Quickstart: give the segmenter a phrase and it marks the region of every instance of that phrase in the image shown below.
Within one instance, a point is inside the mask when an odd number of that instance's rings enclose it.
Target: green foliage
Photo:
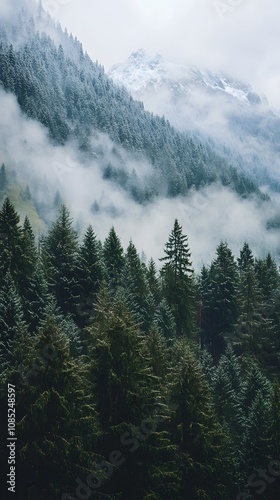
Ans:
[[[88,474],[89,470],[93,470],[95,462],[98,463],[98,457],[92,453],[99,430],[90,384],[88,378],[88,367],[82,359],[76,361],[71,358],[69,344],[66,337],[53,321],[49,319],[35,337],[34,347],[29,354],[26,363],[34,367],[28,382],[23,388],[18,399],[18,427],[19,446],[18,469],[21,479],[21,495],[27,499],[41,498],[42,499],[59,498],[62,492],[67,490],[70,485],[74,485],[74,479],[77,475]]]
[[[164,264],[162,270],[163,288],[164,294],[168,302],[171,306],[172,313],[174,314],[176,325],[176,333],[178,337],[184,335],[190,336],[193,335],[194,325],[194,287],[192,263],[190,259],[191,255],[188,245],[187,236],[183,235],[181,227],[176,219],[168,241],[165,247],[165,257],[160,259]]]
[[[247,479],[256,471],[277,459],[280,450],[279,341],[279,271],[271,256],[255,261],[249,246],[245,243],[237,263],[226,243],[219,244],[216,257],[209,268],[203,267],[200,276],[194,276],[187,240],[177,219],[166,246],[159,275],[152,259],[146,267],[131,241],[125,254],[120,239],[112,228],[102,247],[90,225],[80,244],[68,210],[62,206],[58,217],[38,249],[28,217],[20,226],[19,216],[7,198],[1,210],[0,299],[0,405],[6,406],[6,383],[14,383],[17,388],[18,475],[22,497],[31,500],[76,497],[77,478],[86,485],[89,478],[97,477],[96,497],[112,499],[216,499],[235,498],[246,486]],[[267,499],[277,497],[277,488],[274,482],[267,486]],[[113,450],[117,450],[121,459],[118,465],[109,462]],[[1,414],[0,425],[7,425]],[[6,457],[0,452],[1,461]]]
[[[76,231],[73,229],[69,211],[65,205],[61,205],[59,217],[50,230],[48,235],[43,242],[43,257],[47,271],[48,280],[49,279],[56,297],[58,305],[65,314],[70,313],[74,314],[76,312],[78,303],[78,248],[78,239]]]
[[[107,238],[105,240],[103,248],[103,257],[106,271],[106,275],[107,281],[113,290],[120,284],[121,280],[121,276],[125,263],[125,259],[123,250],[120,239],[117,235],[115,231],[114,227],[112,227]]]
[[[0,85],[6,91],[14,93],[22,111],[30,118],[37,120],[48,129],[51,140],[56,144],[63,144],[72,139],[78,146],[82,156],[92,159],[93,155],[90,137],[99,133],[106,134],[114,146],[109,162],[103,151],[98,152],[98,159],[103,170],[105,178],[127,190],[137,202],[145,203],[161,193],[172,197],[186,194],[191,186],[199,187],[217,181],[226,186],[230,185],[239,193],[245,196],[258,190],[254,183],[238,172],[222,157],[216,154],[208,144],[202,144],[199,139],[176,131],[164,117],[155,116],[144,109],[143,103],[134,101],[124,88],[116,86],[107,76],[102,66],[97,63],[93,63],[78,41],[43,15],[41,16],[43,29],[37,30],[37,24],[27,10],[21,10],[19,17],[15,15],[12,27],[7,32],[1,22],[0,29]],[[146,162],[152,166],[151,174],[139,177],[134,170],[129,174],[119,152],[122,148],[138,162]],[[55,33],[55,43],[47,33]]]
[[[225,346],[225,338],[228,337],[230,338],[238,317],[238,297],[237,292],[238,282],[237,265],[231,250],[225,242],[221,242],[216,251],[217,255],[216,259],[211,264],[209,275],[209,283],[207,293],[209,300],[208,306],[209,310],[209,323],[206,344],[210,347],[213,357],[219,356],[224,352]],[[204,279],[207,279],[204,270]],[[203,286],[207,286],[205,282]]]

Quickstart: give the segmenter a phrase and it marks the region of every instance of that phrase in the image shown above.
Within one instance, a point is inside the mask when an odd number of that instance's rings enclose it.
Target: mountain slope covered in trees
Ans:
[[[109,70],[108,74],[116,84],[127,89],[134,98],[142,100],[147,110],[159,114],[164,114],[175,128],[188,133],[192,132],[196,136],[209,143],[214,150],[236,166],[238,170],[255,179],[258,184],[268,184],[274,190],[279,190],[279,174],[280,122],[279,113],[272,110],[265,97],[259,96],[248,83],[238,80],[234,77],[193,66],[183,66],[165,60],[159,55],[151,56],[142,49],[132,53],[125,62],[115,65]]]
[[[136,200],[142,202],[147,201],[158,195],[170,196],[185,195],[193,185],[197,188],[215,181],[219,181],[226,186],[230,186],[240,194],[245,196],[258,190],[253,181],[240,174],[225,159],[214,152],[211,147],[196,139],[176,131],[164,117],[160,118],[145,111],[142,103],[133,100],[125,89],[115,86],[99,64],[92,62],[78,41],[55,25],[40,7],[33,14],[26,8],[19,9],[18,15],[10,24],[0,23],[0,82],[3,89],[15,94],[22,111],[29,117],[37,120],[46,127],[54,144],[64,144],[71,141],[77,145],[84,159],[97,159],[102,169],[104,178],[112,180],[129,191]],[[111,156],[106,155],[106,149],[101,139],[98,145],[94,141],[100,133],[104,135],[114,144]],[[138,180],[136,171],[127,167],[136,162],[150,165],[150,171],[144,175],[140,170]],[[122,148],[129,154],[128,159],[123,159]],[[57,42],[46,33],[50,32]]]

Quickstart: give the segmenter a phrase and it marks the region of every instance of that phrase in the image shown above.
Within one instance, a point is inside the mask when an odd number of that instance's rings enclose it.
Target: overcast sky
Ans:
[[[189,63],[213,69],[223,69],[233,75],[247,80],[254,85],[257,91],[265,93],[272,104],[280,107],[280,59],[279,55],[280,41],[280,0],[101,0],[42,0],[45,9],[53,12],[60,22],[82,41],[84,47],[93,59],[98,61],[108,69],[114,64],[127,58],[132,51],[142,48],[153,54],[159,53],[168,60],[183,64]]]

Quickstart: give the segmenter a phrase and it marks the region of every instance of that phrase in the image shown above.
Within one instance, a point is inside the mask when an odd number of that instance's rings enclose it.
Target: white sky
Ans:
[[[242,78],[252,83],[257,91],[266,94],[271,104],[280,107],[280,0],[97,0],[42,0],[46,10],[52,11],[56,18],[83,43],[85,49],[94,60],[96,59],[108,69],[114,64],[125,60],[132,51],[142,48],[153,54],[159,53],[168,60],[183,64],[189,63],[215,70],[222,69],[234,76]]]

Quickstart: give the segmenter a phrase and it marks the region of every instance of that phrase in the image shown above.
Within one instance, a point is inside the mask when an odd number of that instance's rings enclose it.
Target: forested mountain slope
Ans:
[[[192,132],[203,141],[208,142],[217,153],[236,165],[239,171],[252,176],[258,184],[268,184],[274,190],[280,190],[279,178],[280,122],[279,114],[270,108],[266,98],[257,94],[249,83],[241,81],[229,75],[212,71],[194,66],[184,66],[167,61],[158,54],[153,56],[140,49],[134,53],[125,61],[112,67],[108,73],[115,83],[128,89],[132,96],[143,101],[146,108],[152,112],[164,115],[177,129],[188,133]],[[234,67],[231,72],[234,76]]]
[[[222,184],[232,186],[239,194],[246,195],[257,190],[255,184],[241,175],[220,156],[213,152],[210,146],[176,131],[165,118],[154,116],[145,110],[142,103],[133,100],[125,89],[115,86],[106,75],[101,65],[92,62],[78,41],[55,25],[40,7],[32,18],[30,10],[23,8],[9,25],[0,23],[0,82],[4,89],[15,94],[22,110],[27,116],[37,120],[48,129],[50,137],[55,144],[64,144],[68,141],[73,141],[86,158],[97,158],[103,170],[104,178],[112,179],[131,193],[138,202],[146,201],[157,195],[175,196],[179,194],[186,194],[191,186],[199,187],[220,179]],[[152,169],[138,182],[137,173],[128,167],[129,160],[122,158],[122,147],[128,154],[130,159],[149,164]],[[98,147],[91,142],[101,133],[106,135],[115,146],[109,159],[101,143]],[[55,41],[47,33],[52,33]]]

